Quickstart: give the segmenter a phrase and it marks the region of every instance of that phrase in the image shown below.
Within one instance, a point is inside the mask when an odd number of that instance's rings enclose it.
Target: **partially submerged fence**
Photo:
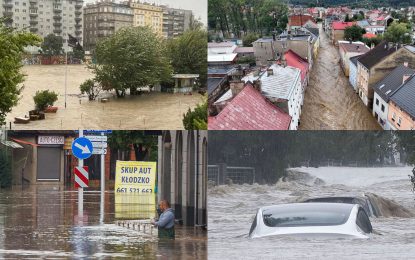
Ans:
[[[234,184],[253,184],[255,181],[255,167],[243,167],[227,166],[223,164],[221,165],[208,165],[208,181],[215,185],[220,185],[233,183]]]

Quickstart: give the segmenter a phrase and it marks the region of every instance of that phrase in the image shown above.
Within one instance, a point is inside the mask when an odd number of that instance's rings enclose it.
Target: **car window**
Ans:
[[[249,236],[252,234],[256,227],[257,223],[257,216],[255,216],[255,218],[252,224],[249,232]]]
[[[369,218],[365,211],[361,208],[360,207],[357,215],[356,222],[356,223],[359,228],[364,232],[367,233],[371,233],[372,231],[372,226]]]
[[[346,223],[349,217],[352,207],[336,207],[334,203],[331,207],[324,207],[307,208],[303,209],[299,208],[281,209],[268,209],[263,211],[263,219],[266,226],[273,227],[281,227],[304,226],[325,226],[340,225]]]

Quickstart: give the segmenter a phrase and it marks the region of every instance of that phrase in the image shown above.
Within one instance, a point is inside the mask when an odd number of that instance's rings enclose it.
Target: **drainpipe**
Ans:
[[[199,141],[200,137],[199,134],[199,130],[196,130],[196,170],[196,179],[195,177],[196,185],[196,194],[195,201],[196,199],[195,208],[195,225],[198,226],[199,224],[198,215],[199,217],[198,209],[199,199],[198,201],[199,195],[199,185],[198,187],[199,181]]]

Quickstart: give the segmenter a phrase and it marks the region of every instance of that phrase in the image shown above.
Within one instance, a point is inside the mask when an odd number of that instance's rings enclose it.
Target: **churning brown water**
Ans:
[[[92,72],[83,65],[68,65],[67,90],[67,105],[65,109],[65,65],[32,65],[23,67],[23,73],[27,75],[25,79],[23,92],[18,104],[7,117],[7,124],[14,121],[14,117],[21,117],[28,115],[28,111],[34,109],[33,97],[38,90],[50,90],[58,93],[58,101],[54,104],[59,108],[56,114],[46,114],[46,120],[32,121],[28,124],[15,124],[12,128],[25,130],[42,129],[55,130],[59,129],[70,130],[81,128],[92,129],[183,129],[182,118],[189,108],[193,108],[202,101],[202,96],[196,92],[191,95],[163,93],[157,92],[145,93],[140,96],[129,96],[117,99],[114,92],[102,92],[100,97],[109,99],[109,103],[102,103],[98,101],[88,101],[87,95],[81,95],[79,87],[85,80],[93,78]]]
[[[293,172],[298,171],[305,173],[298,176],[292,176],[274,185],[227,185],[210,187],[208,191],[209,225],[208,235],[209,239],[208,251],[209,259],[375,259],[413,259],[415,252],[413,245],[415,238],[415,218],[411,217],[415,211],[414,195],[411,191],[411,186],[408,176],[411,172],[411,167],[387,168],[359,168],[337,167],[325,167],[321,168],[308,168],[294,169]],[[259,207],[284,203],[298,202],[309,198],[339,195],[362,195],[368,192],[386,217],[371,218],[374,233],[370,235],[370,239],[353,239],[337,238],[325,239],[313,237],[282,237],[278,236],[255,239],[249,239],[248,233],[255,215]]]
[[[318,59],[314,61],[314,65],[310,75],[310,80],[309,85],[306,90],[302,112],[300,130],[381,130],[381,128],[357,95],[343,72],[339,62],[340,57],[335,46],[332,45],[328,37],[320,26],[320,46]]]
[[[176,240],[160,241],[155,237],[115,225],[114,192],[106,192],[103,211],[101,211],[100,192],[84,192],[84,214],[88,216],[81,227],[75,219],[77,214],[77,192],[71,191],[33,189],[21,191],[0,191],[0,259],[11,258],[15,259],[28,258],[37,259],[41,258],[91,259],[110,259],[114,258],[139,259],[207,259],[207,239],[206,232],[192,228],[176,227]]]

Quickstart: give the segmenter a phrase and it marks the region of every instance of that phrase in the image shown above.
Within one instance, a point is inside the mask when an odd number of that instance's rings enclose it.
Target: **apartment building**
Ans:
[[[148,26],[152,28],[154,32],[161,36],[163,33],[163,8],[154,4],[150,4],[135,2],[130,1],[130,7],[132,8],[134,16],[133,21],[133,26]]]
[[[163,9],[163,36],[166,38],[171,38],[179,36],[185,31],[188,30],[193,22],[194,18],[192,11],[174,8],[171,8],[167,6],[161,6]]]
[[[120,3],[116,3],[111,0],[102,0],[93,4],[87,4],[84,10],[84,49],[88,51],[94,50],[98,41],[108,36],[112,35],[121,28],[133,26],[133,22],[134,18],[133,9],[131,9],[128,2]]]
[[[37,34],[42,37],[52,34],[63,37],[64,45],[64,49],[67,50],[67,35],[70,34],[77,38],[82,45],[83,38],[82,33],[83,23],[82,19],[83,9],[83,0],[0,0],[1,12],[1,17],[8,17],[6,25],[22,30],[26,30]]]

